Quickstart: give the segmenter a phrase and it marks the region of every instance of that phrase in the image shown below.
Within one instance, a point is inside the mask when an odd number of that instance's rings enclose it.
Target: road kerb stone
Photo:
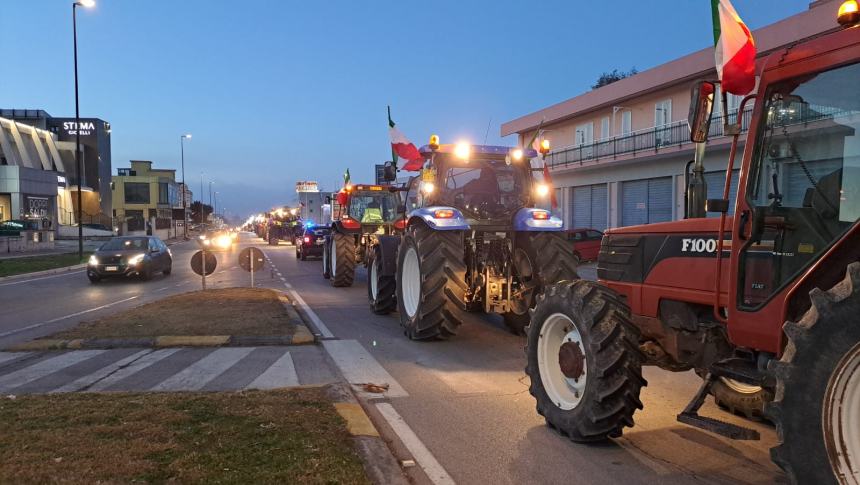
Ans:
[[[232,336],[226,335],[213,335],[211,336],[160,336],[155,338],[154,347],[198,347],[221,346],[228,344]]]
[[[24,273],[2,277],[0,277],[0,282],[11,281],[35,277],[58,274],[66,273],[86,268],[87,263],[81,264],[33,272]]]
[[[68,340],[46,339],[42,340],[35,340],[14,345],[3,350],[14,351],[30,351],[53,350],[60,350],[65,349],[68,342]]]
[[[354,436],[361,436],[380,437],[379,433],[359,403],[347,402],[336,402],[334,405],[338,413],[347,423],[347,428],[349,433]]]

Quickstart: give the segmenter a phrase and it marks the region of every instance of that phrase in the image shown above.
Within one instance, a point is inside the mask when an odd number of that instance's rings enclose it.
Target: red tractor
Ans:
[[[704,200],[701,157],[709,129],[716,85],[705,81],[694,84],[690,113],[691,139],[699,145],[690,185],[686,220],[613,229],[604,236],[598,259],[598,282],[571,280],[549,286],[538,298],[528,330],[527,369],[538,410],[548,424],[576,442],[590,442],[620,436],[641,404],[642,365],[655,365],[670,371],[695,370],[704,380],[701,388],[677,420],[734,439],[758,439],[756,431],[697,414],[709,392],[722,406],[748,415],[763,414],[775,424],[780,444],[771,450],[772,458],[796,484],[860,483],[860,198],[860,17],[855,0],[848,0],[839,11],[839,21],[845,28],[775,51],[763,63],[758,91],[744,99],[738,112],[756,99],[743,155],[733,217],[729,216],[730,186],[728,176],[721,199]],[[726,172],[731,175],[741,126],[739,121],[723,127],[733,139]],[[719,218],[704,218],[705,210],[719,213]]]

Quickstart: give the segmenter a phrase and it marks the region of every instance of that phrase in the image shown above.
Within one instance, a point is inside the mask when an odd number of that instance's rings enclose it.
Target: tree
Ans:
[[[592,89],[597,89],[623,79],[634,75],[638,73],[638,71],[634,66],[628,71],[619,71],[617,68],[610,72],[603,72],[597,80],[596,84],[592,85]]]
[[[190,207],[191,211],[191,216],[192,222],[197,223],[201,223],[206,221],[212,212],[212,205],[204,204],[200,201],[193,201]]]

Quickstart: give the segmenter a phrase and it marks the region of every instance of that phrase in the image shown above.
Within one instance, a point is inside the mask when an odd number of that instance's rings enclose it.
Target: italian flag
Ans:
[[[424,158],[420,153],[414,144],[409,141],[395,125],[390,115],[390,106],[388,110],[389,133],[392,151],[392,160],[396,165],[398,158],[402,158],[407,161],[401,169],[409,171],[420,171],[423,164]]]
[[[754,40],[749,30],[738,15],[729,0],[711,0],[712,10],[716,66],[723,92],[739,95],[746,95],[755,88],[755,66],[756,50]]]

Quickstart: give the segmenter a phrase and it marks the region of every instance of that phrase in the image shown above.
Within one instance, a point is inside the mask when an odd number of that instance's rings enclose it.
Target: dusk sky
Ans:
[[[488,144],[515,144],[515,137],[500,139],[499,124],[589,90],[601,72],[635,67],[641,71],[712,44],[710,0],[592,1],[565,0],[541,2],[485,1],[388,2],[376,1],[301,2],[268,0],[98,0],[96,9],[80,9],[78,19],[81,114],[108,120],[112,126],[113,173],[132,159],[152,160],[160,168],[179,168],[180,134],[193,133],[193,139],[186,143],[186,177],[197,199],[201,171],[217,185],[220,206],[239,216],[293,201],[296,180],[318,180],[325,189],[334,189],[348,166],[354,182],[373,181],[373,165],[390,158],[385,107],[390,104],[397,126],[418,146],[435,132],[447,143],[462,139],[483,143],[489,123]],[[70,0],[0,0],[0,108],[44,109],[54,116],[74,116],[71,7]],[[807,9],[810,0],[734,0],[735,8],[753,30]]]

